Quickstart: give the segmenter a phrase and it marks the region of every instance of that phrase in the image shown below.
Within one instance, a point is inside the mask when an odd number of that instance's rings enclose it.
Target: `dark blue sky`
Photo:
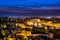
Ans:
[[[34,16],[32,17],[37,16],[35,17],[42,16],[60,16],[60,13],[54,13],[56,14],[52,13],[0,13],[0,17],[2,17],[9,16],[7,17],[12,16],[16,17],[14,16],[19,17],[24,17],[31,16],[29,17]]]
[[[20,8],[25,7],[23,8],[30,7],[35,7],[48,6],[59,6],[60,4],[60,0],[0,0],[0,7],[22,7]]]
[[[60,9],[60,0],[0,0],[0,9],[2,7],[2,8],[44,8],[45,10],[47,8],[53,7],[53,8],[59,6]],[[55,14],[51,13],[50,14],[49,13],[36,13],[36,14],[31,14],[29,13],[29,14],[26,13],[26,14],[19,13],[18,15],[17,13],[14,14],[14,13],[2,13],[0,12],[0,16],[48,16],[48,15],[51,16],[52,15],[53,16],[53,15],[56,16],[56,15],[60,15],[60,12],[59,13],[55,13]],[[1,10],[0,10],[1,11]]]

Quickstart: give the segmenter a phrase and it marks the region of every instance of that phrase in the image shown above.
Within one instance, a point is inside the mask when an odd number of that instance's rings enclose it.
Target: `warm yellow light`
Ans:
[[[21,36],[25,36],[26,34],[26,30],[22,30],[20,34]]]
[[[20,34],[21,35],[25,37],[33,35],[31,33],[31,31],[22,30]]]
[[[5,28],[8,26],[4,25],[4,29]]]
[[[38,22],[40,22],[40,19],[37,19]]]
[[[21,23],[20,22],[19,27],[24,28],[25,28],[25,24]]]
[[[31,34],[32,36],[31,31],[27,31],[27,36],[31,36]]]
[[[53,22],[52,21],[48,21],[46,24],[46,25],[51,26],[53,26]]]
[[[47,24],[52,24],[53,22],[52,21],[48,21]]]
[[[6,38],[9,40],[17,40],[14,38]]]
[[[39,25],[41,25],[40,21],[38,24]]]
[[[16,26],[19,26],[19,23],[16,23]]]
[[[56,27],[60,27],[60,23],[55,23],[54,26]]]
[[[34,21],[40,22],[40,19],[34,19]]]
[[[34,22],[34,25],[36,28],[38,24],[36,23],[38,22]]]
[[[47,30],[49,28],[45,27],[43,28]]]
[[[32,26],[27,26],[26,28],[32,29],[34,27]]]
[[[33,25],[33,22],[31,21],[27,21],[28,26],[29,25]]]

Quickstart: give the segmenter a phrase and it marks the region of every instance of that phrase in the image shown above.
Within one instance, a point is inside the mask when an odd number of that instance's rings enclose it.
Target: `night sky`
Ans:
[[[0,0],[0,6],[3,7],[10,7],[8,6],[15,7],[41,7],[44,6],[42,7],[47,6],[54,6],[58,5],[59,7],[60,3],[60,0]]]
[[[0,16],[59,16],[60,15],[60,12],[59,11],[60,11],[60,0],[0,0]],[[27,11],[28,13],[21,13],[21,12],[18,12],[18,10],[17,10],[17,12],[14,12],[16,10],[16,7],[17,9],[23,9],[23,10],[26,10],[26,9],[35,9],[35,11],[36,11],[36,8],[37,10],[42,9],[45,11],[45,9],[48,10],[48,9],[50,10],[50,9],[52,10],[52,9],[55,9],[55,10],[57,9],[58,10],[58,12],[56,12],[54,13],[54,11],[52,12],[50,11],[50,12],[47,11],[47,12],[40,12],[38,11],[38,12],[32,12],[31,14],[30,11],[29,12]],[[13,10],[14,7],[15,10],[11,12],[11,9]],[[8,11],[5,9],[8,8]],[[5,10],[7,11],[5,12]],[[19,11],[21,11],[21,10],[19,10]],[[34,11],[34,10],[31,10]],[[12,8],[10,9],[10,8]],[[58,9],[59,9],[59,10]],[[2,11],[2,12],[1,11]]]

